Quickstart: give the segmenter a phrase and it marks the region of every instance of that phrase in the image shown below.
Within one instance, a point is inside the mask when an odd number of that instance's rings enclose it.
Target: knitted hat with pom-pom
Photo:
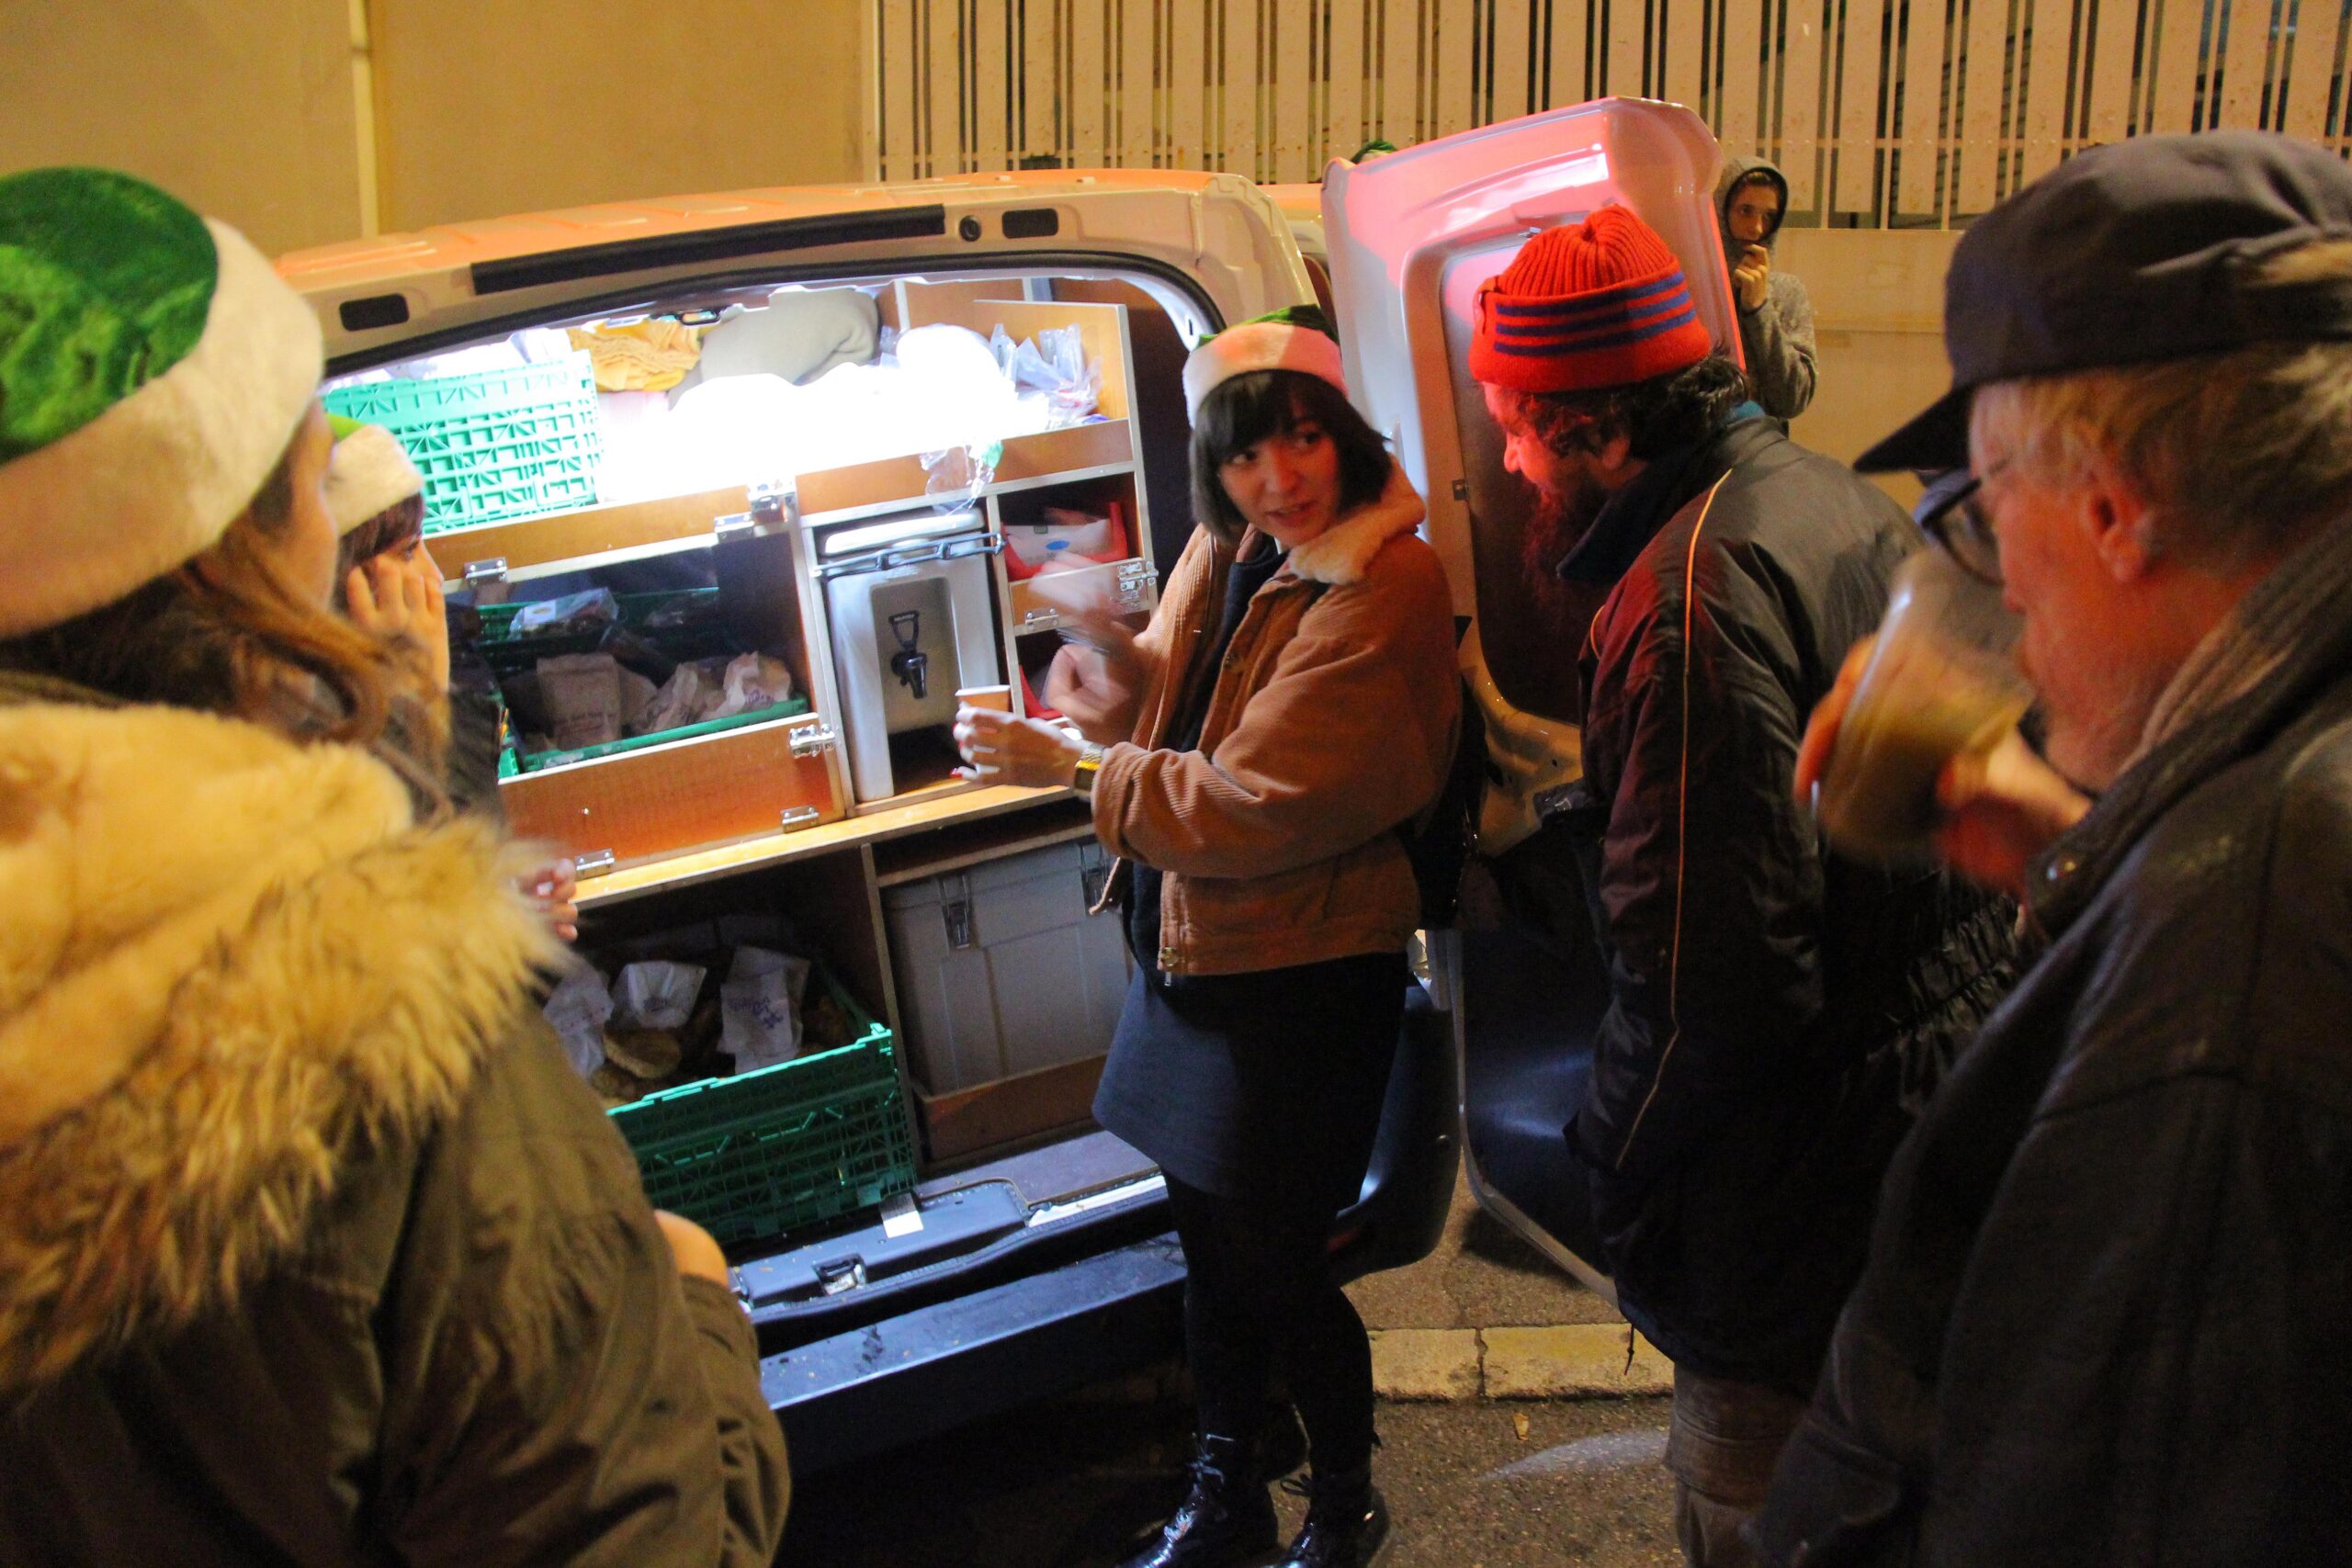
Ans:
[[[1689,367],[1713,352],[1712,338],[1699,318],[1683,272],[1663,240],[1630,210],[1611,206],[1593,213],[1581,223],[1542,231],[1527,242],[1506,269],[1481,287],[1468,365],[1478,381],[1532,393],[1586,391],[1627,385]]]

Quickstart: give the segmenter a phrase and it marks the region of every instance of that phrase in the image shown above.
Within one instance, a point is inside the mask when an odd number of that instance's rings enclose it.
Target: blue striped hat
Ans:
[[[1532,392],[1585,391],[1628,385],[1687,368],[1713,352],[1712,337],[1699,319],[1685,276],[1663,239],[1627,209],[1610,206],[1576,224],[1545,231],[1528,240],[1508,267],[1480,288],[1468,367],[1480,382]]]

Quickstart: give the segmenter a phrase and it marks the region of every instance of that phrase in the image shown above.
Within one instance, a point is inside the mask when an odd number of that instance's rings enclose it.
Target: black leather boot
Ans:
[[[1329,1474],[1316,1472],[1301,1489],[1310,1501],[1306,1524],[1278,1568],[1371,1568],[1382,1559],[1390,1541],[1389,1516],[1383,1497],[1372,1484],[1369,1464],[1351,1471]]]
[[[1125,1560],[1121,1568],[1237,1568],[1263,1562],[1279,1544],[1278,1525],[1272,1500],[1259,1473],[1254,1444],[1243,1439],[1204,1434],[1192,1465],[1193,1483],[1190,1494],[1152,1545]]]

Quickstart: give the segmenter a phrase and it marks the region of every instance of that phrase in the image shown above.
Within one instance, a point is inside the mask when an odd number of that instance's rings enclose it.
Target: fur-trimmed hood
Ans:
[[[1291,550],[1289,570],[1306,581],[1334,585],[1361,581],[1372,560],[1392,538],[1418,528],[1427,513],[1423,501],[1393,458],[1384,491],[1376,501],[1347,516],[1320,536]]]
[[[40,1384],[80,1361],[220,1307],[299,1247],[355,1145],[412,1142],[454,1109],[483,1060],[526,1017],[536,967],[557,958],[553,936],[512,886],[516,867],[492,829],[471,818],[417,828],[403,786],[383,764],[347,746],[300,746],[253,725],[186,710],[35,700],[0,688],[0,1398]]]

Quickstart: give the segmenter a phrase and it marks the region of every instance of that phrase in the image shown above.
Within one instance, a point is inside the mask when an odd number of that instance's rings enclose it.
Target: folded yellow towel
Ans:
[[[700,331],[666,319],[650,319],[625,326],[573,329],[569,333],[573,347],[590,353],[596,385],[601,391],[665,391],[677,386],[700,358]]]

